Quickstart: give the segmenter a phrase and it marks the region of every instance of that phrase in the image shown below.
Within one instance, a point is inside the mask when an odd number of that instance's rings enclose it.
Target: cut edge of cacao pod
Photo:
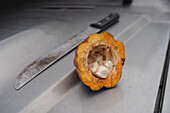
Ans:
[[[122,75],[122,70],[125,60],[125,49],[123,43],[119,41],[114,39],[114,38],[111,34],[107,32],[102,32],[104,33],[97,34],[93,34],[86,38],[83,43],[80,44],[77,48],[75,52],[74,65],[76,66],[76,70],[80,79],[85,85],[89,86],[91,90],[95,91],[99,90],[103,87],[110,88],[115,86],[120,79]],[[106,65],[102,62],[110,63],[112,67],[113,68],[108,67],[109,69],[107,70]],[[105,73],[105,76],[101,76],[102,73]],[[92,66],[94,68],[91,68],[91,64]],[[95,67],[99,66],[98,67],[98,68]]]

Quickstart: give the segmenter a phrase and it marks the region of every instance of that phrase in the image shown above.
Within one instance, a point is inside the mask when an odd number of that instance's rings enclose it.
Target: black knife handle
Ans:
[[[112,14],[114,13],[112,13],[110,14],[106,17],[99,21],[99,22],[91,24],[90,26],[93,27],[103,30],[112,25],[113,24],[117,23],[119,20],[119,14],[117,13]]]

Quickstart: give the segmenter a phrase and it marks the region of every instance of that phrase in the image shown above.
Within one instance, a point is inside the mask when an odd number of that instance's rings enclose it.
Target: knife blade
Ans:
[[[20,74],[18,75],[16,80],[15,83],[15,89],[17,90],[24,86],[26,84],[42,72],[61,58],[76,47],[87,37],[91,34],[96,33],[97,33],[101,32],[109,27],[114,24],[118,22],[119,18],[119,14],[117,13],[111,13],[106,17],[96,23],[91,24],[91,25],[84,30],[70,38],[69,41],[65,42],[64,44],[48,53],[49,54],[40,57],[34,61],[22,70]]]

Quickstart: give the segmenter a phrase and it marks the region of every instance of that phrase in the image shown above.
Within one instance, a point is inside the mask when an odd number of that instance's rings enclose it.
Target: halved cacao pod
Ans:
[[[97,34],[93,34],[86,38],[83,43],[80,44],[77,48],[75,53],[74,64],[78,73],[80,79],[85,85],[89,86],[91,90],[96,91],[102,88],[103,87],[110,88],[115,86],[120,79],[122,75],[122,68],[124,64],[125,58],[125,51],[123,43],[114,39],[114,38],[110,33],[104,32],[103,33]]]

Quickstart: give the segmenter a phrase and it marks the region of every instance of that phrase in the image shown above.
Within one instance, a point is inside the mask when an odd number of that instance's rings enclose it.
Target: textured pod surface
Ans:
[[[110,33],[104,32],[103,33],[97,34],[93,34],[86,38],[83,43],[80,44],[77,48],[75,53],[74,64],[78,73],[80,79],[85,85],[89,86],[91,90],[96,91],[102,88],[103,87],[110,88],[115,86],[120,79],[122,75],[122,68],[124,64],[125,58],[125,51],[123,43],[114,39],[114,38]],[[94,66],[97,66],[96,63],[98,63],[98,65],[101,65],[99,68],[95,67],[95,69]],[[101,70],[107,69],[109,69],[101,72]],[[106,65],[109,63],[106,62],[108,62],[112,65]],[[105,76],[101,75],[103,74],[107,75]],[[105,67],[107,68],[101,68],[103,67]],[[92,66],[93,66],[93,68],[91,68]],[[107,66],[112,66],[110,67]],[[95,71],[93,70],[96,69]]]

